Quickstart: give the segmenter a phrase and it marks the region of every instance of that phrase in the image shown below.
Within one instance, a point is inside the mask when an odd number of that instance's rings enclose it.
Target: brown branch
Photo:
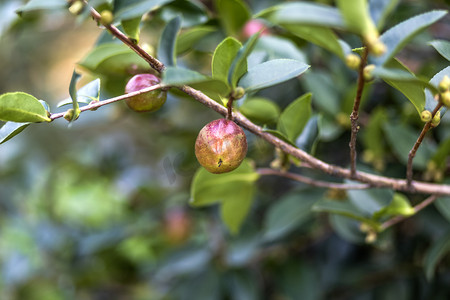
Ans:
[[[255,171],[261,175],[273,175],[287,178],[303,183],[307,184],[314,187],[319,187],[335,189],[354,190],[359,190],[371,188],[371,184],[348,184],[329,182],[317,180],[308,177],[293,173],[267,168],[260,168]]]
[[[127,99],[131,97],[149,92],[155,90],[162,88],[163,88],[163,85],[158,84],[153,86],[137,91],[116,97],[101,101],[94,101],[87,105],[82,107],[80,107],[80,112],[88,111],[89,110],[94,110],[105,105],[113,103],[119,101]],[[52,121],[59,118],[64,117],[64,116],[67,111],[66,112],[56,113],[50,115],[50,118]]]
[[[265,131],[260,127],[253,123],[244,116],[238,112],[234,112],[232,119],[246,129],[256,135],[282,150],[286,153],[298,158],[306,163],[313,168],[320,170],[333,176],[350,179],[356,178],[356,180],[363,183],[367,183],[374,187],[384,187],[399,191],[409,191],[410,189],[405,179],[396,179],[358,171],[352,176],[351,171],[344,168],[326,163],[293,146]],[[207,96],[201,92],[188,86],[180,86],[179,89],[192,97],[199,102],[222,115],[227,116],[227,108]],[[421,182],[414,182],[410,184],[414,189],[415,193],[430,194],[450,195],[450,185]],[[164,65],[151,56],[147,54],[144,59],[152,65],[156,62],[156,70],[161,71],[164,69]],[[127,38],[123,42],[139,52],[146,52],[137,45],[133,43]],[[121,31],[110,25],[107,29],[115,36]]]
[[[433,121],[431,120],[425,124],[417,140],[410,151],[408,156],[407,169],[406,175],[407,185],[412,188],[411,183],[412,185],[413,173],[413,167],[412,163],[417,151],[419,148],[426,134],[429,130],[430,129]],[[442,106],[442,102],[439,102],[437,106],[435,108],[432,113],[432,120]]]
[[[351,174],[352,178],[356,178],[356,155],[357,157],[356,148],[356,144],[357,134],[359,130],[358,122],[359,114],[359,108],[364,88],[365,84],[364,71],[367,61],[368,55],[368,51],[369,53],[368,47],[365,47],[360,64],[358,72],[357,90],[354,103],[353,110],[350,116],[351,126],[351,137],[349,145],[350,149],[350,162]]]
[[[381,231],[385,230],[390,227],[408,218],[410,216],[397,216],[393,218],[382,223],[380,227]],[[414,207],[415,214],[431,204],[438,198],[437,195],[431,195],[423,201],[415,206]]]

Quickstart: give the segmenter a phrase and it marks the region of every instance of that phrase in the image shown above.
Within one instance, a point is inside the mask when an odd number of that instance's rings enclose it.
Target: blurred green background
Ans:
[[[208,122],[220,116],[194,101],[170,95],[164,108],[153,114],[137,114],[128,110],[123,102],[85,113],[69,129],[65,120],[31,126],[15,138],[0,146],[0,299],[274,299],[450,299],[450,257],[444,258],[432,281],[427,281],[422,266],[428,247],[449,229],[449,223],[433,206],[384,234],[375,246],[364,244],[364,235],[347,232],[341,217],[309,212],[308,204],[318,199],[348,197],[335,191],[317,190],[280,178],[264,177],[258,181],[258,191],[250,214],[238,236],[230,236],[220,220],[217,207],[194,209],[188,206],[191,179],[199,166],[194,156],[194,144],[198,131]],[[23,1],[3,0],[0,5],[0,93],[23,91],[47,101],[53,109],[59,101],[68,97],[68,88],[75,64],[89,53],[102,31],[90,19],[80,25],[68,12],[36,13],[19,20],[14,12]],[[261,91],[260,95],[275,101],[281,108],[307,91],[319,93],[325,83],[333,99],[344,97],[355,78],[336,57],[316,47],[296,41],[315,68],[310,76]],[[434,38],[449,39],[450,25],[448,17],[428,31],[418,36],[401,54],[408,66],[429,77],[449,63],[423,42]],[[416,119],[414,108],[399,94],[385,84],[374,85],[363,112],[363,120],[375,107],[384,106],[389,116],[396,116],[418,132],[422,124]],[[317,146],[316,156],[328,162],[347,165],[348,125],[333,116],[328,116],[329,124]],[[435,8],[448,8],[444,1],[425,1],[402,1],[387,25],[391,26],[410,16]],[[248,133],[249,155],[260,167],[268,166],[274,158],[274,148]],[[211,51],[210,41],[206,41],[180,60],[187,65],[207,66],[209,62],[202,60],[206,51]],[[143,30],[142,39],[152,45],[157,41],[162,19],[148,22]],[[401,177],[404,169],[390,153],[381,167],[387,175]],[[437,140],[444,140],[450,129],[449,119],[443,119],[440,131],[434,133]],[[248,1],[254,12],[279,1]],[[123,81],[101,91],[104,98],[116,94]],[[276,225],[291,212],[296,215],[291,224]],[[94,77],[85,73],[80,86]],[[310,170],[310,176],[324,176]]]

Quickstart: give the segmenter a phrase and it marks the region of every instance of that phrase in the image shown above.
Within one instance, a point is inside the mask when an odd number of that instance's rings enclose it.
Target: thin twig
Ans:
[[[417,213],[434,202],[438,197],[437,195],[431,195],[423,201],[415,206],[414,205],[414,209],[415,213]],[[408,218],[410,216],[398,216],[393,218],[382,223],[380,228],[382,231]]]
[[[80,112],[82,112],[90,110],[94,110],[102,106],[113,103],[119,101],[127,99],[131,97],[146,93],[155,90],[162,88],[163,88],[163,85],[158,84],[153,86],[140,90],[123,95],[101,101],[94,101],[87,105],[80,108]],[[67,111],[66,112],[56,113],[50,115],[50,118],[52,121],[59,118],[64,117],[64,116]]]
[[[359,130],[358,122],[359,114],[359,108],[364,88],[365,84],[364,73],[364,69],[366,65],[368,56],[368,51],[369,53],[368,47],[365,47],[360,64],[358,72],[357,90],[354,103],[353,110],[350,116],[351,126],[351,137],[349,145],[350,149],[350,162],[351,174],[352,178],[356,178],[356,155],[357,157],[356,148],[356,144],[357,134]]]
[[[412,190],[412,185],[411,187],[413,176],[413,160],[426,134],[429,130],[431,128],[432,120],[431,120],[425,124],[418,138],[413,147],[410,151],[408,156],[407,169],[406,176],[407,184]],[[442,102],[439,102],[437,106],[435,108],[432,113],[432,118],[433,118],[442,106]]]
[[[261,175],[273,175],[287,178],[303,183],[316,187],[330,188],[332,189],[355,190],[359,190],[371,188],[371,184],[348,184],[329,182],[317,180],[308,177],[293,173],[289,172],[285,172],[278,170],[267,168],[260,168],[255,171]]]
[[[297,148],[265,131],[259,126],[253,123],[244,116],[238,112],[234,112],[232,118],[235,122],[254,134],[265,140],[286,153],[291,155],[305,162],[311,167],[333,176],[350,179],[355,178],[360,182],[369,184],[374,187],[385,187],[400,191],[409,191],[410,189],[405,179],[396,179],[358,171],[352,176],[350,170],[326,163],[314,157],[302,150]],[[224,116],[227,116],[227,109],[222,105],[207,96],[201,92],[188,86],[182,86],[177,88],[191,96],[196,100],[206,106]],[[410,184],[414,187],[415,193],[430,194],[450,195],[450,185],[421,182],[416,181]],[[152,65],[152,62],[158,62],[159,67],[154,67],[158,70],[164,70],[164,65],[148,54],[142,57]],[[126,39],[126,44],[134,49],[136,49],[140,52],[140,47]],[[110,26],[106,28],[114,35],[118,34],[118,29]],[[113,31],[109,28],[115,28]]]

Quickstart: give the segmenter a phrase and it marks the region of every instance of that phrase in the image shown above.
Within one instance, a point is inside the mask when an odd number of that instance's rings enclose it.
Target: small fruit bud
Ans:
[[[438,126],[440,123],[441,118],[440,117],[440,111],[438,111],[435,115],[432,120],[431,125],[434,127]]]
[[[244,88],[240,87],[237,87],[232,93],[232,95],[231,93],[232,98],[236,100],[241,98],[245,95],[245,91]]]
[[[79,15],[83,10],[84,9],[84,5],[83,1],[76,1],[72,3],[69,8],[70,13],[72,13],[74,15]]]
[[[446,91],[442,93],[441,93],[440,97],[442,102],[446,107],[450,107],[450,90],[448,90]]]
[[[359,68],[361,62],[361,58],[357,55],[352,53],[346,56],[346,61],[345,59],[346,64],[350,69],[354,69],[355,70]]]
[[[365,241],[368,244],[373,244],[377,239],[377,233],[374,231],[369,231],[366,236]]]
[[[109,25],[113,22],[114,18],[113,13],[109,10],[103,10],[100,15],[101,15],[101,17],[100,22],[104,25]]]
[[[165,102],[167,98],[167,92],[160,89],[152,91],[131,97],[126,100],[126,104],[127,104],[129,108],[137,112],[152,112],[157,110],[162,107]],[[160,83],[160,79],[152,74],[138,74],[131,78],[128,82],[125,88],[125,93],[129,93],[138,91],[155,85]]]
[[[375,68],[375,65],[371,64],[369,65],[368,65],[364,68],[363,73],[364,79],[367,81],[369,81],[373,79],[373,77],[372,73]]]
[[[446,74],[440,82],[438,87],[440,92],[442,93],[448,91],[450,88],[450,79]]]
[[[378,41],[374,43],[371,47],[371,51],[375,56],[379,56],[383,55],[386,51],[387,49],[386,45],[382,42],[378,40]]]
[[[237,168],[241,163],[245,157],[247,152],[247,140],[244,132],[237,124],[230,120],[224,119],[219,119],[211,122],[204,126],[199,133],[195,145],[195,154],[199,163],[208,171],[214,174],[224,173],[229,172]]]
[[[424,122],[428,122],[432,120],[432,113],[430,111],[426,110],[424,110],[423,112],[422,110],[421,116],[421,120]]]
[[[74,116],[74,109],[68,109],[64,115],[64,117],[63,115],[64,119],[68,121],[68,122],[72,121],[72,120]]]

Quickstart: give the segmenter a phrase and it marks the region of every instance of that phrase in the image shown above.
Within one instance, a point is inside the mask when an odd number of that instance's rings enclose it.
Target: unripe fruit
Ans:
[[[432,120],[432,113],[430,111],[426,110],[424,110],[423,112],[422,110],[421,116],[421,120],[424,122],[428,122]]]
[[[219,119],[211,122],[204,126],[199,133],[195,145],[195,154],[200,164],[207,170],[212,173],[216,174],[229,172],[237,168],[241,163],[245,157],[247,152],[247,140],[244,132],[237,124],[230,120],[224,119]]]
[[[372,73],[375,68],[375,65],[371,64],[369,65],[368,65],[364,68],[363,73],[364,79],[367,81],[369,81],[373,79],[373,77]]]
[[[355,70],[359,68],[361,62],[361,58],[358,55],[351,53],[347,55],[345,59],[346,64],[350,69],[354,69]]]
[[[433,118],[432,121],[431,125],[434,127],[438,126],[440,123],[441,118],[440,117],[440,111],[438,111]]]
[[[450,88],[450,79],[446,74],[440,82],[438,87],[440,92],[445,92],[449,90]]]
[[[84,5],[83,1],[76,1],[72,3],[69,8],[70,13],[72,13],[74,15],[79,15],[83,10],[84,9]]]
[[[160,89],[152,91],[143,94],[137,95],[127,99],[126,100],[128,107],[137,112],[150,112],[158,110],[165,102],[168,94]],[[128,82],[125,88],[125,93],[129,93],[138,91],[155,85],[160,83],[160,79],[152,74],[138,74],[131,78]]]
[[[447,107],[450,107],[450,91],[448,90],[445,92],[441,93],[441,100],[443,104]]]
[[[371,52],[376,56],[380,56],[384,54],[386,52],[387,48],[385,44],[378,40],[378,41],[373,44],[371,48]]]
[[[233,99],[237,100],[241,98],[245,95],[245,91],[244,88],[238,86],[234,91],[233,90],[231,97],[232,95]]]
[[[103,10],[100,15],[101,15],[101,17],[100,22],[104,25],[109,25],[113,22],[114,18],[113,13],[109,10]]]

